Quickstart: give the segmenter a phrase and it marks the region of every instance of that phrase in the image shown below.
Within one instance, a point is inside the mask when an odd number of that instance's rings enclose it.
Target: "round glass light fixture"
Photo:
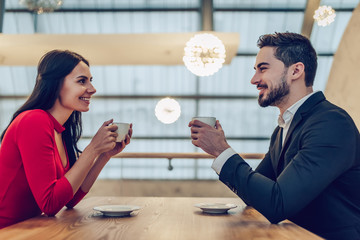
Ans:
[[[184,49],[184,53],[183,60],[185,65],[189,71],[198,76],[208,76],[212,75],[218,71],[222,66],[225,61],[226,54],[225,47],[221,40],[212,34],[206,33],[197,34],[188,41]]]
[[[179,117],[181,113],[181,108],[179,103],[175,100],[167,97],[168,98],[161,99],[157,104],[155,108],[155,115],[159,121],[166,124],[170,124],[176,121]]]
[[[19,3],[22,5],[26,6],[29,10],[38,13],[36,14],[41,14],[45,12],[52,12],[62,6],[63,2],[62,0],[19,0]]]
[[[332,23],[336,17],[335,10],[330,6],[323,5],[325,6],[320,6],[315,12],[314,16],[313,17],[319,26],[326,26]]]

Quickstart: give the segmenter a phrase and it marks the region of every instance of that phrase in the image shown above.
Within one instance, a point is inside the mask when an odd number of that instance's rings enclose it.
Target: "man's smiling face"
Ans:
[[[289,94],[290,90],[287,80],[288,69],[283,62],[274,57],[275,47],[262,47],[256,57],[256,62],[254,67],[255,73],[251,81],[252,84],[256,85],[259,91],[259,95],[258,99],[259,105],[263,107],[272,106],[276,106],[280,104],[286,97]]]

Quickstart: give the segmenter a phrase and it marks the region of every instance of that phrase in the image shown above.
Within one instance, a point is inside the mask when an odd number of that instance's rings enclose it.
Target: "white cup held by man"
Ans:
[[[118,135],[116,141],[117,142],[122,142],[125,138],[128,133],[130,128],[130,124],[128,123],[114,122],[111,124],[117,125],[118,128],[116,132],[118,133]]]
[[[216,119],[215,117],[193,117],[192,120],[198,120],[209,125],[213,127],[215,127]]]

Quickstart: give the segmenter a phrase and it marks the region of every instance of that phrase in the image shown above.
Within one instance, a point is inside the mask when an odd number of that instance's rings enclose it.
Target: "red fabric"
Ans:
[[[64,175],[69,169],[69,161],[66,168],[63,167],[59,153],[57,149],[54,134],[54,129],[60,133],[65,130],[50,114],[45,111],[37,109],[23,112],[12,122],[5,135],[1,144],[0,151],[0,228],[2,228],[15,223],[44,213],[50,216],[54,215],[66,205],[70,208],[76,205],[86,194],[80,190],[74,195],[70,184]]]

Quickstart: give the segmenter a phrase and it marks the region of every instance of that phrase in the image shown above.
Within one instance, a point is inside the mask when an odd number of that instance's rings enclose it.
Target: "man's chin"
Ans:
[[[258,99],[258,104],[262,107],[267,107],[271,105],[272,104],[267,101],[269,99],[267,99],[262,95],[260,95]]]
[[[263,101],[262,102],[259,98],[258,100],[258,103],[260,107],[266,107],[266,106]]]

